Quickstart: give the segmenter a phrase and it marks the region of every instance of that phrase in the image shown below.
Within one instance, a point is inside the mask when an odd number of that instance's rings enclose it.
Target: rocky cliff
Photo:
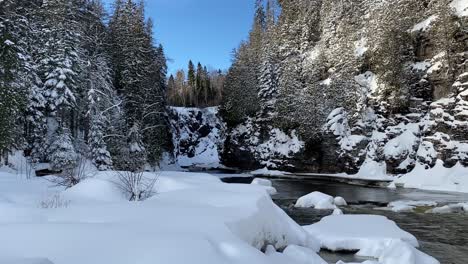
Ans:
[[[379,173],[400,174],[409,172],[418,164],[433,167],[439,159],[447,168],[458,164],[468,166],[468,6],[465,0],[449,0],[335,1],[282,1],[283,12],[274,32],[279,35],[277,63],[279,70],[279,83],[274,98],[268,101],[271,113],[259,112],[242,123],[229,128],[223,159],[226,164],[249,169],[267,166],[271,168],[296,171],[335,172],[357,173],[364,168],[369,170],[378,168]],[[285,82],[292,66],[300,80],[299,89],[292,90],[293,82]],[[286,42],[288,32],[285,28],[294,33],[298,44],[290,39]],[[298,5],[304,5],[296,13],[291,12]]]

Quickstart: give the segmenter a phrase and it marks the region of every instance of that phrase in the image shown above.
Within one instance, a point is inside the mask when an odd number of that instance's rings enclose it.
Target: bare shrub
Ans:
[[[60,194],[56,194],[51,197],[49,197],[41,202],[40,205],[41,208],[46,209],[66,208],[70,205],[71,201],[69,200],[64,200],[63,197],[62,198]]]
[[[154,188],[160,175],[155,175],[155,177],[146,177],[143,171],[125,171],[123,172],[118,172],[118,179],[116,184],[128,198],[131,201],[139,201],[147,199],[155,194]]]
[[[58,186],[62,186],[68,188],[70,188],[87,178],[94,176],[90,173],[91,169],[87,160],[84,156],[80,155],[77,159],[76,164],[73,168],[69,169],[65,169],[61,174],[57,176],[52,178],[51,181]]]

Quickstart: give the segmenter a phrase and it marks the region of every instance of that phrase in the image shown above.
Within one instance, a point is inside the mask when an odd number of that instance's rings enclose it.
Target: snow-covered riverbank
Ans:
[[[115,172],[102,172],[67,190],[51,186],[50,182],[40,178],[26,179],[20,175],[3,171],[0,175],[0,257],[0,263],[55,264],[110,263],[117,264],[140,263],[164,263],[168,264],[187,263],[231,263],[288,263],[292,264],[309,263],[313,264],[324,263],[316,253],[321,246],[315,235],[307,232],[274,204],[268,194],[268,186],[228,184],[223,183],[216,177],[208,174],[177,172],[163,172],[158,175],[156,195],[143,202],[128,202],[113,182],[116,178]],[[156,174],[147,173],[146,177],[156,177]],[[379,263],[396,263],[383,261]]]

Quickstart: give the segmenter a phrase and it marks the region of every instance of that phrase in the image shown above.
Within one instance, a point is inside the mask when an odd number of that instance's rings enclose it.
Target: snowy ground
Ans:
[[[259,250],[271,244],[275,249],[283,249],[290,245],[296,245],[313,254],[319,247],[315,240],[274,204],[262,185],[246,185],[224,184],[216,177],[206,174],[174,172],[163,172],[159,177],[157,187],[158,194],[143,202],[128,202],[112,182],[115,178],[115,173],[101,173],[67,190],[50,187],[50,183],[42,179],[25,180],[12,173],[0,172],[0,253],[0,262],[41,264],[50,262],[56,264],[111,263],[115,264],[146,263],[192,263],[274,263],[281,259],[293,263],[300,263],[281,253],[266,255]]]
[[[102,172],[67,190],[52,186],[46,179],[36,178],[28,180],[12,171],[0,170],[0,264],[100,264],[105,263],[122,264],[135,263],[142,264],[159,263],[174,264],[190,262],[208,264],[234,263],[321,264],[326,263],[315,253],[322,247],[328,247],[324,242],[336,240],[340,234],[347,237],[346,227],[353,223],[344,215],[336,216],[339,222],[327,224],[327,228],[317,230],[335,232],[331,234],[313,232],[313,227],[302,228],[274,204],[268,194],[271,190],[270,182],[259,179],[252,185],[228,184],[222,183],[219,178],[208,174],[164,171],[159,174],[146,173],[145,177],[158,177],[156,195],[143,202],[129,202],[115,185],[116,172]],[[418,242],[409,234],[401,235],[403,231],[386,219],[379,219],[381,224],[378,229],[393,240],[384,242],[369,255],[379,259],[379,263],[417,264],[438,262],[390,262],[398,250],[408,255],[408,259],[433,259],[414,249]],[[366,220],[365,215],[363,221],[354,224],[354,239],[369,240],[369,233],[356,231],[365,229],[373,223]]]

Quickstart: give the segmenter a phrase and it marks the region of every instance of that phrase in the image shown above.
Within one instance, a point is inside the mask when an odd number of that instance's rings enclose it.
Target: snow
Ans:
[[[433,258],[419,251],[415,247],[419,246],[418,242],[414,236],[400,229],[395,223],[382,216],[370,215],[333,215],[322,218],[324,219],[315,224],[304,227],[308,232],[319,239],[323,248],[333,251],[338,251],[342,250],[351,251],[359,251],[356,255],[364,257],[372,257],[378,259],[379,263],[386,264],[437,264],[439,262]]]
[[[282,176],[290,173],[276,170],[271,170],[266,167],[265,168],[256,170],[255,171],[251,171],[250,174],[255,175],[275,176]]]
[[[364,87],[368,88],[371,93],[375,93],[378,89],[378,79],[376,75],[372,72],[368,71],[364,73],[356,76],[355,77],[355,81],[360,85]]]
[[[334,200],[334,204],[337,206],[347,206],[347,202],[346,201],[344,198],[337,196],[339,197],[335,197]]]
[[[272,187],[272,183],[271,181],[267,179],[255,178],[252,182],[251,184],[256,185],[262,186],[266,187],[267,192],[271,195],[278,193],[274,187]]]
[[[436,165],[432,168],[427,168],[427,165],[417,163],[415,168],[410,172],[401,176],[400,178],[396,179],[391,187],[398,184],[403,186],[406,188],[413,188],[438,191],[459,192],[468,192],[468,172],[468,168],[458,163],[453,168],[445,168],[442,160],[437,160]]]
[[[380,245],[370,245],[366,248],[363,248],[357,255],[371,255],[379,260],[379,263],[384,264],[403,264],[401,263],[410,264],[441,264],[437,260],[430,256],[418,250],[409,244],[398,240],[390,240],[385,242]]]
[[[426,61],[421,61],[423,62],[417,62],[410,64],[410,67],[413,69],[417,70],[424,71],[431,67],[431,63]]]
[[[429,211],[432,213],[442,214],[453,213],[459,213],[461,212],[468,213],[468,203],[460,203],[456,204],[451,204],[440,207],[435,208]]]
[[[332,215],[323,218],[318,223],[304,227],[308,232],[321,241],[322,247],[333,251],[342,250],[348,250],[350,251],[359,250],[373,244],[377,244],[386,241],[397,239],[408,243],[415,247],[419,246],[417,239],[412,235],[407,232],[402,230],[392,221],[383,216],[371,215]]]
[[[411,29],[411,32],[422,31],[426,31],[431,25],[438,17],[439,16],[433,15],[431,16],[417,24]]]
[[[455,0],[450,3],[450,7],[452,7],[455,11],[456,15],[460,17],[464,16],[468,16],[468,1],[464,0]]]
[[[252,182],[251,184],[264,186],[268,187],[272,187],[272,183],[271,181],[267,179],[255,178]]]
[[[128,202],[113,182],[118,179],[115,172],[100,172],[93,178],[87,179],[67,190],[51,187],[49,182],[41,177],[28,180],[3,169],[0,174],[0,264],[4,260],[17,264],[96,264],[107,263],[120,264],[137,263],[141,264],[164,263],[201,263],[205,264],[240,263],[281,263],[280,258],[288,259],[291,264],[324,262],[300,262],[288,253],[279,253],[269,256],[259,250],[269,245],[280,250],[292,245],[301,246],[287,250],[312,257],[319,248],[319,242],[298,225],[273,203],[264,186],[255,185],[225,184],[216,177],[209,174],[178,172],[145,173],[145,177],[158,177],[154,196],[142,202]],[[66,201],[68,206],[40,207],[41,202],[52,197]]]
[[[358,41],[355,42],[355,56],[358,57],[362,57],[367,51],[369,49],[367,45],[367,39],[365,38],[363,38]]]
[[[313,192],[311,193],[306,195],[299,198],[296,203],[294,207],[301,208],[308,208],[312,207],[315,209],[337,209],[337,206],[346,206],[347,204],[345,200],[341,197],[335,197],[335,198],[329,195],[319,192]]]
[[[312,250],[311,249],[295,245],[290,245],[285,249],[283,253],[284,255],[289,257],[294,260],[298,263],[303,264],[328,264],[324,260],[319,257],[317,253]]]
[[[392,202],[387,206],[393,211],[396,212],[409,212],[413,211],[416,207],[427,206],[437,206],[437,202],[431,201],[413,201],[403,200],[400,200]]]
[[[386,163],[384,162],[378,162],[367,158],[361,166],[357,174],[353,175],[348,175],[349,178],[354,179],[358,179],[379,180],[392,180],[393,178],[387,175],[386,170],[387,170]]]
[[[409,155],[410,153],[414,151],[415,146],[419,143],[419,140],[415,133],[409,129],[398,136],[390,140],[385,146],[384,150],[384,154],[387,160],[394,158],[397,158]]]
[[[344,214],[342,210],[337,208],[336,210],[335,208],[332,214],[335,215],[343,215]]]

